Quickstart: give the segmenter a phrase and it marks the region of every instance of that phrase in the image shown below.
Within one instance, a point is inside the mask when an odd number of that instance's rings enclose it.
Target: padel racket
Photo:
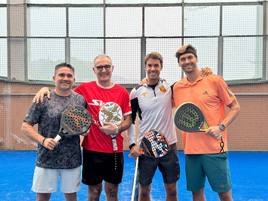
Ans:
[[[159,158],[164,156],[168,153],[169,147],[165,137],[156,130],[152,129],[144,134],[140,144],[140,153],[152,158]],[[138,171],[139,157],[137,157],[136,161],[134,178],[133,183],[131,201],[138,201],[139,194],[138,175],[139,175]]]
[[[99,119],[100,123],[102,126],[106,124],[104,123],[111,123],[117,126],[119,126],[121,123],[123,119],[123,116],[121,108],[117,103],[112,102],[108,102],[103,104],[102,103],[99,113]],[[118,150],[116,139],[117,134],[112,134],[114,135],[110,135],[112,139],[113,150],[115,151]]]
[[[169,147],[167,142],[165,138],[161,133],[156,130],[152,129],[144,134],[144,136],[141,141],[140,146],[141,153],[149,157],[155,158],[159,158],[165,156],[168,152]]]
[[[177,128],[183,131],[188,132],[206,132],[209,127],[209,126],[202,112],[198,106],[192,103],[188,102],[181,104],[177,109],[176,109],[174,117],[174,122]],[[216,135],[217,139],[221,139],[221,134]]]
[[[53,139],[58,142],[62,137],[66,136],[66,137],[70,136],[79,135],[86,135],[88,130],[89,130],[91,123],[91,117],[87,110],[84,108],[80,106],[69,106],[62,112],[61,116],[60,129],[58,135]]]

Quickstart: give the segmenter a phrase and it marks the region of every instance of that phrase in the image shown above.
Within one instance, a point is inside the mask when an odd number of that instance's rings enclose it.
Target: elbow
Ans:
[[[240,112],[240,105],[238,103],[232,108],[233,110],[233,112],[234,110],[237,116]]]
[[[21,126],[21,130],[23,134],[26,134],[27,129],[29,125],[25,122],[23,122]]]
[[[22,123],[21,127],[21,131],[24,132],[25,132],[25,123]]]
[[[132,123],[132,122],[133,121],[129,120],[126,125],[126,129],[129,129]]]

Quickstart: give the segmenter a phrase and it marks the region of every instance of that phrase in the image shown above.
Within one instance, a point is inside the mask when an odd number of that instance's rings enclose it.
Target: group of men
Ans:
[[[38,93],[24,120],[22,127],[23,132],[38,143],[38,157],[34,173],[32,190],[37,193],[37,201],[46,201],[50,199],[51,193],[57,191],[57,177],[61,176],[61,190],[65,195],[67,201],[77,201],[76,191],[79,192],[81,158],[79,137],[64,138],[58,142],[53,141],[60,127],[60,115],[67,105],[81,105],[87,108],[93,119],[88,135],[84,137],[82,144],[83,149],[82,182],[88,186],[88,201],[99,201],[103,181],[107,201],[118,201],[118,186],[121,182],[123,174],[123,139],[121,132],[127,130],[129,134],[130,156],[139,157],[139,201],[145,201],[150,200],[150,194],[152,179],[157,168],[161,171],[166,192],[166,201],[178,201],[177,184],[180,174],[179,161],[176,150],[177,137],[172,114],[172,108],[177,107],[185,102],[192,102],[198,105],[204,114],[210,126],[206,133],[182,133],[182,140],[184,148],[186,166],[187,190],[192,191],[193,201],[205,201],[204,188],[206,176],[214,192],[218,193],[221,200],[232,201],[231,190],[231,180],[227,152],[227,138],[226,129],[239,113],[240,108],[236,98],[222,78],[213,74],[203,75],[201,70],[197,65],[197,51],[192,45],[184,45],[177,50],[176,55],[179,65],[187,76],[170,86],[164,79],[160,78],[160,73],[163,67],[163,58],[159,53],[153,52],[147,55],[144,60],[146,75],[146,79],[131,91],[130,96],[125,88],[112,82],[112,73],[114,69],[111,58],[106,55],[100,55],[95,58],[93,70],[97,79],[91,82],[81,84],[72,90],[74,82],[74,68],[69,64],[63,63],[56,66],[53,78],[56,88],[51,92],[46,88],[41,89]],[[162,157],[155,159],[142,155],[139,149],[139,143],[144,133],[154,128],[162,133],[169,145],[168,154]],[[124,118],[120,125],[106,124],[102,126],[99,122],[98,115],[101,105],[107,102],[115,102],[121,107]],[[114,151],[110,135],[116,135],[118,149]],[[139,134],[138,141],[134,140],[134,133]],[[38,124],[38,132],[33,128],[34,124]],[[231,109],[225,114],[225,106]],[[216,138],[220,132],[222,140]],[[138,126],[134,125],[138,116]],[[224,151],[221,150],[224,144]]]

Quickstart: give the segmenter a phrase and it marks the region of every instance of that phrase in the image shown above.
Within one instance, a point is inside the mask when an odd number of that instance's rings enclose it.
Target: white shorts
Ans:
[[[57,190],[58,181],[58,177],[60,177],[61,192],[66,193],[74,193],[79,191],[80,189],[81,173],[81,168],[80,166],[76,168],[72,169],[55,169],[41,168],[36,166],[35,169],[33,179],[32,191],[38,193],[47,193],[56,192]]]

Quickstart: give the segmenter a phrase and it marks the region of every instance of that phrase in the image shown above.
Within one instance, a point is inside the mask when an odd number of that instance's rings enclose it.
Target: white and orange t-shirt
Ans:
[[[215,126],[221,123],[225,116],[225,105],[229,105],[233,102],[234,98],[231,93],[232,93],[223,79],[219,76],[214,75],[210,75],[206,77],[199,76],[195,82],[191,83],[185,78],[181,80],[176,82],[173,87],[173,94],[174,106],[177,108],[182,104],[186,102],[191,102],[197,105],[202,111],[209,126]],[[219,153],[221,149],[220,145],[221,141],[203,132],[190,133],[184,132],[182,134],[182,138],[184,149],[185,154],[204,154]],[[227,151],[227,135],[226,130],[221,133],[223,138],[224,144],[224,151]]]
[[[116,84],[108,88],[104,88],[98,85],[95,80],[91,82],[84,83],[75,88],[75,91],[83,96],[87,102],[87,108],[92,117],[92,123],[88,135],[85,137],[82,145],[84,149],[92,151],[110,153],[114,152],[113,149],[111,137],[100,131],[99,115],[100,107],[103,103],[110,102],[115,102],[121,107],[123,115],[124,116],[131,114],[131,108],[130,104],[128,91],[120,85]],[[123,152],[123,138],[121,134],[118,134],[116,138],[118,149],[116,152]]]

